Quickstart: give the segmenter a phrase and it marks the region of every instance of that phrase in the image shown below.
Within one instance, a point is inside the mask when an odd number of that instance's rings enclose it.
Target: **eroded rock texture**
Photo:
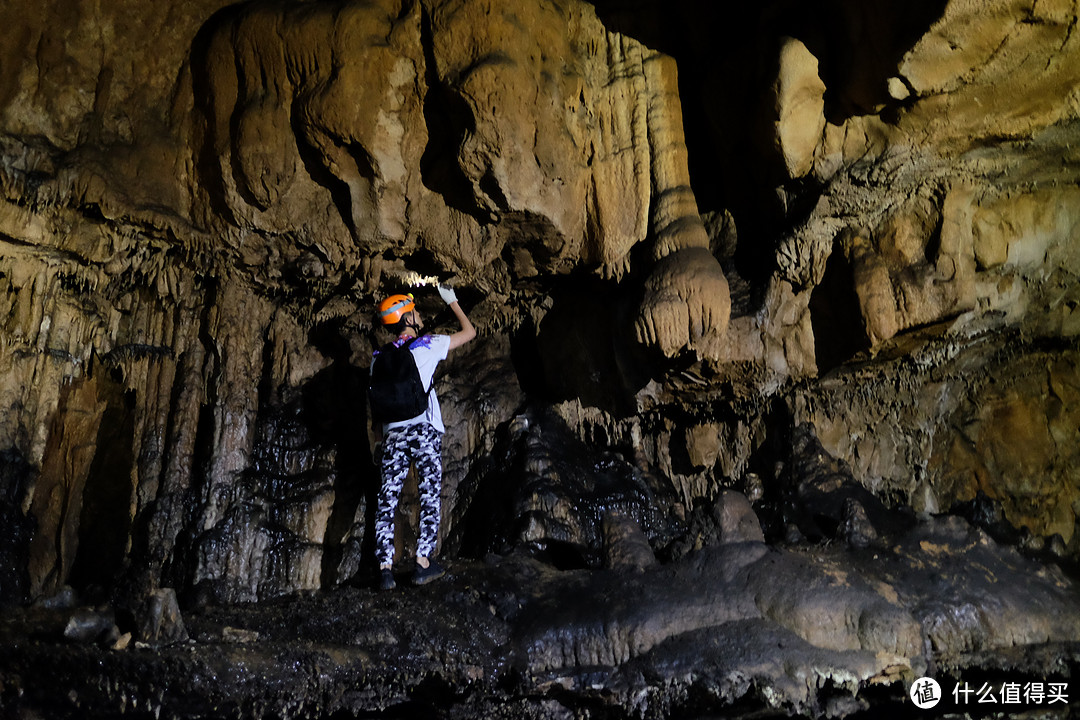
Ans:
[[[288,702],[268,685],[234,700],[239,713],[375,712],[417,701],[478,716],[554,717],[581,711],[645,717],[775,710],[840,716],[899,698],[918,672],[998,667],[1029,674],[1075,666],[1080,437],[1080,50],[1075,1],[762,2],[758,3],[462,0],[109,2],[60,1],[0,6],[0,602],[12,609],[0,699],[30,697],[13,712],[48,713],[52,687],[31,689],[23,661],[49,666],[56,637],[118,649],[62,653],[69,681],[89,656],[111,668],[72,687],[73,705],[112,715],[127,706],[201,717],[236,689],[202,681],[252,657],[270,668],[280,646],[302,638],[334,647],[293,657],[299,667],[333,666]],[[447,422],[442,553],[456,574],[447,589],[408,600],[367,596],[375,490],[364,394],[370,349],[384,340],[370,316],[378,296],[435,279],[453,281],[481,337],[446,362],[437,384]],[[132,641],[162,679],[174,657],[147,649],[187,639],[197,645],[188,678],[207,695],[186,705],[130,685]],[[356,600],[374,619],[344,640],[337,626],[285,630],[289,613],[320,615],[320,597],[329,614]],[[435,295],[421,286],[418,303],[434,327],[453,327]],[[441,603],[457,610],[416,643],[405,637]],[[246,624],[229,614],[234,602],[281,609]],[[940,586],[913,576],[937,563]],[[403,559],[416,541],[407,529],[398,539]],[[42,643],[19,644],[21,621]],[[407,491],[400,527],[416,509]]]

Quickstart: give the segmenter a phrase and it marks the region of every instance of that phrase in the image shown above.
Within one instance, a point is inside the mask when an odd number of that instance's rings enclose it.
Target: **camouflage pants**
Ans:
[[[426,422],[389,430],[384,441],[381,459],[382,485],[379,493],[375,526],[377,548],[376,555],[380,565],[392,565],[394,554],[394,519],[404,482],[411,464],[415,464],[419,478],[420,514],[417,555],[430,558],[435,550],[440,520],[442,476],[441,453],[442,434]]]

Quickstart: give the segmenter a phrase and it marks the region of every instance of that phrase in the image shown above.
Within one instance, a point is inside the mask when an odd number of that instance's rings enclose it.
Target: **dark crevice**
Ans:
[[[471,110],[463,98],[438,74],[430,16],[426,8],[421,9],[421,41],[425,62],[424,74],[428,90],[423,100],[423,109],[428,135],[428,142],[420,161],[421,176],[425,186],[442,196],[448,206],[472,215],[477,215],[479,211],[471,184],[458,164],[457,151],[468,136],[475,132],[475,122]]]
[[[864,328],[859,299],[855,291],[853,270],[838,240],[829,258],[821,281],[812,292],[809,307],[815,342],[815,357],[819,375],[823,375],[861,352],[869,349],[869,341]]]

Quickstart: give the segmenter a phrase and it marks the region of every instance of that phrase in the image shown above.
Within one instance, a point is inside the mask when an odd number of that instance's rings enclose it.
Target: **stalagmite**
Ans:
[[[677,86],[676,65],[671,57],[655,54],[643,60],[649,96],[648,118],[653,186],[652,226],[656,237],[653,256],[658,263],[646,282],[646,295],[636,325],[638,340],[655,345],[670,357],[684,348],[694,348],[707,358],[719,355],[718,343],[726,330],[730,314],[730,299],[727,281],[719,264],[709,251],[709,239],[700,217],[690,182]]]
[[[763,3],[463,0],[192,0],[188,3],[73,0],[38,7],[18,0],[0,6],[0,648],[0,705],[16,717],[113,717],[125,711],[181,718],[239,716],[655,717],[910,714],[909,687],[919,675],[1041,682],[1077,668],[1080,481],[1080,184],[1080,38],[1076,2]],[[448,355],[434,381],[444,417],[440,583],[379,594],[372,589],[373,510],[380,480],[365,392],[372,350],[390,339],[371,311],[387,292],[412,291],[427,331],[453,328],[432,285],[452,283],[480,334]],[[416,519],[403,502],[400,579],[410,568]]]

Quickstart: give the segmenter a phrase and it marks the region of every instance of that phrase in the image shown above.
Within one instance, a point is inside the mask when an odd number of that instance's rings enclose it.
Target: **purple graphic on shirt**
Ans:
[[[410,349],[415,348],[430,348],[432,343],[432,335],[424,335],[416,338],[405,336],[400,336],[391,343],[394,347],[400,347],[410,341],[413,341]],[[372,355],[373,358],[381,353],[381,349],[374,349]]]

